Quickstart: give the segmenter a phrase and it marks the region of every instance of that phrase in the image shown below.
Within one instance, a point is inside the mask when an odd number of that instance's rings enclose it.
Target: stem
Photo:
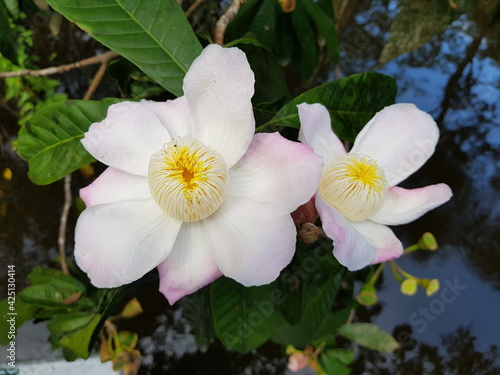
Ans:
[[[241,0],[234,0],[233,2],[227,10],[216,23],[214,34],[214,40],[217,45],[223,46],[224,34],[229,23],[236,15],[238,13],[240,6],[242,2]]]
[[[4,78],[24,76],[44,76],[63,73],[69,71],[73,69],[81,68],[90,65],[107,63],[111,60],[120,56],[120,55],[113,51],[108,51],[104,53],[76,62],[68,64],[52,67],[50,67],[38,70],[22,69],[18,71],[12,72],[0,72],[0,78]]]
[[[61,266],[63,272],[69,275],[69,272],[66,261],[65,247],[66,241],[66,232],[67,220],[72,198],[71,193],[70,187],[71,179],[71,174],[64,177],[64,203],[60,218],[58,242],[60,258]]]
[[[419,250],[422,248],[417,244],[413,244],[415,245],[412,245],[408,247],[404,250],[403,254],[407,254],[417,250]]]
[[[399,272],[400,274],[406,278],[410,278],[414,279],[419,280],[418,278],[406,272],[400,267],[392,260],[391,259],[390,263],[393,270],[393,274],[395,272]],[[399,275],[394,274],[395,277],[400,281],[402,281],[402,277],[401,279]]]
[[[194,11],[206,0],[196,0],[185,12],[185,14],[186,18],[190,17]]]
[[[380,264],[377,269],[373,275],[370,279],[368,283],[370,285],[374,286],[374,285],[376,281],[380,275],[386,263],[387,262],[384,262]]]
[[[108,65],[108,61],[104,61],[106,62],[102,62],[92,81],[90,86],[88,88],[83,98],[83,100],[89,100],[97,88],[105,74]]]

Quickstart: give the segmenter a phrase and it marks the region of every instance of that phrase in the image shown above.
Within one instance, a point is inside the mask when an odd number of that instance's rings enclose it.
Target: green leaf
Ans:
[[[268,340],[274,326],[283,320],[282,316],[276,313],[276,305],[282,302],[282,294],[274,283],[257,287],[245,287],[231,279],[223,277],[211,284],[211,302],[214,325],[217,335],[224,345],[231,349],[241,352],[247,352],[259,346]]]
[[[348,375],[351,373],[350,368],[345,365],[352,362],[347,363],[343,361],[352,357],[354,361],[354,354],[352,351],[348,351],[350,354],[338,352],[343,349],[335,349],[331,350],[328,350],[323,353],[320,358],[320,362],[321,368],[327,375]]]
[[[84,165],[95,160],[84,148],[80,141],[92,123],[103,120],[110,105],[120,101],[120,99],[106,99],[99,101],[89,101],[75,100],[48,105],[42,108],[34,114],[28,124],[21,128],[17,142],[17,146],[20,156],[28,161],[30,166],[28,175],[33,182],[42,185],[54,182]]]
[[[15,334],[22,325],[33,318],[33,314],[36,309],[35,306],[22,302],[19,298],[9,300],[7,299],[0,301],[0,317],[2,320],[2,324],[0,324],[0,345],[7,345],[11,341],[15,341]],[[15,330],[11,330],[11,327],[15,327]],[[14,321],[14,326],[10,323]],[[17,315],[9,315],[9,313],[13,314]]]
[[[317,50],[317,42],[314,28],[304,6],[304,0],[296,0],[296,9],[291,13],[292,22],[300,48],[299,55],[300,69],[302,80],[306,80],[312,76],[317,66],[318,61]]]
[[[381,352],[391,352],[399,348],[399,344],[392,336],[373,324],[367,323],[354,323],[350,324],[344,325],[338,329],[337,333],[362,346]]]
[[[79,357],[85,359],[89,357],[93,338],[97,336],[96,330],[101,322],[101,314],[72,313],[54,317],[47,326],[51,334],[50,340],[56,345],[63,347],[63,353],[66,360],[73,360]]]
[[[51,285],[37,284],[39,285],[35,285],[29,286],[23,290],[18,294],[19,299],[25,303],[42,306],[51,307],[65,307],[66,305],[64,302],[67,298],[72,296],[75,292],[74,290],[61,288]]]
[[[326,13],[320,6],[319,3],[312,0],[303,0],[304,7],[306,11],[312,19],[320,33],[325,40],[327,48],[331,56],[334,61],[338,61],[339,57],[340,50],[339,41],[333,18]]]
[[[262,4],[256,13],[251,25],[250,30],[265,47],[270,49],[274,43],[276,35],[275,31],[276,25],[276,15],[279,11],[279,3],[275,0],[263,0]]]
[[[273,102],[289,94],[288,91],[286,80],[282,70],[273,54],[263,48],[247,44],[239,46],[245,53],[252,70],[255,76],[255,93],[252,99],[253,103]]]
[[[197,346],[203,352],[207,351],[216,336],[213,324],[212,314],[210,308],[210,288],[204,288],[199,291],[191,295],[182,298],[179,302],[183,309],[183,315],[184,317],[192,328]]]
[[[28,276],[28,277],[32,284],[44,284],[51,285],[56,287],[63,288],[71,290],[85,292],[86,290],[86,286],[78,280],[71,276],[66,274],[58,269],[54,269],[37,266],[33,270]]]
[[[322,103],[329,111],[333,130],[339,138],[353,142],[357,134],[370,119],[379,111],[385,107],[394,103],[397,89],[394,79],[381,73],[370,72],[357,74],[320,85],[298,96],[286,104],[276,115],[272,120],[257,128],[257,132],[268,128],[280,126],[300,128],[297,105],[303,103]]]
[[[56,10],[88,32],[97,40],[129,60],[166,89],[178,96],[182,96],[182,84],[184,76],[193,61],[201,52],[202,48],[196,36],[177,1],[173,0],[152,1],[143,0],[48,0],[49,4]]]
[[[0,30],[3,30],[0,34],[0,54],[7,58],[10,62],[15,63],[17,59],[17,55],[15,47],[15,36],[14,31],[12,31],[9,23],[7,11],[3,4],[0,4]]]

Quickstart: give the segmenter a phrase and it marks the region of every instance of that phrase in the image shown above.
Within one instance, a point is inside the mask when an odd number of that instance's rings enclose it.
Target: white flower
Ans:
[[[385,108],[376,114],[358,135],[351,150],[347,153],[342,143],[331,129],[330,117],[326,108],[319,104],[310,105],[305,103],[298,106],[301,125],[299,140],[313,147],[316,153],[322,156],[325,164],[315,202],[325,233],[334,240],[334,255],[340,263],[352,270],[356,270],[370,264],[386,261],[401,256],[403,249],[402,244],[386,225],[396,225],[408,223],[449,200],[453,194],[447,184],[438,184],[410,190],[395,186],[421,167],[433,153],[439,136],[439,131],[432,117],[411,104],[396,104]]]
[[[75,253],[77,263],[96,287],[114,287],[135,281],[157,266],[160,274],[160,289],[172,303],[206,285],[223,274],[245,285],[258,285],[271,282],[290,261],[294,253],[296,232],[289,213],[312,196],[317,188],[323,164],[321,159],[306,145],[288,141],[276,133],[254,135],[254,121],[251,102],[253,91],[254,77],[243,52],[236,48],[225,49],[210,44],[193,63],[184,80],[184,96],[164,103],[148,101],[120,103],[110,106],[106,119],[91,126],[81,143],[95,158],[110,167],[80,193],[87,206],[77,222]]]

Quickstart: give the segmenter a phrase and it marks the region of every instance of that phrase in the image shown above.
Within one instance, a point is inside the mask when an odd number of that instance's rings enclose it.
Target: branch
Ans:
[[[190,17],[192,14],[205,0],[196,0],[185,12],[185,14],[186,18]]]
[[[87,66],[97,64],[106,64],[111,60],[120,56],[119,54],[113,51],[108,51],[104,53],[76,62],[68,64],[37,70],[23,69],[18,71],[12,72],[0,72],[0,78],[4,78],[24,76],[44,76],[63,73],[73,69],[81,68]]]
[[[71,179],[71,174],[64,176],[64,203],[63,208],[61,213],[59,229],[58,244],[60,257],[61,267],[64,273],[69,275],[69,272],[66,261],[65,247],[66,241],[66,232],[67,220],[72,199],[70,187]]]
[[[214,42],[222,47],[223,45],[224,34],[229,23],[236,15],[238,13],[241,3],[245,2],[242,0],[234,0],[228,9],[221,17],[217,22],[215,29],[214,36]]]

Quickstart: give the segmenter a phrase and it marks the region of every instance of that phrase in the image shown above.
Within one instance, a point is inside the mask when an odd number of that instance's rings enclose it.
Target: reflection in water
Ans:
[[[397,375],[401,374],[424,375],[462,374],[487,375],[495,375],[500,373],[500,366],[496,366],[495,362],[500,355],[499,347],[493,345],[485,351],[481,351],[476,348],[476,338],[471,335],[469,327],[458,327],[454,332],[444,335],[441,340],[441,348],[423,343],[418,343],[412,336],[412,329],[410,325],[401,325],[394,328],[392,334],[400,343],[401,347],[392,355],[384,354],[366,350],[361,350],[356,362],[352,365],[353,373],[358,374]]]

